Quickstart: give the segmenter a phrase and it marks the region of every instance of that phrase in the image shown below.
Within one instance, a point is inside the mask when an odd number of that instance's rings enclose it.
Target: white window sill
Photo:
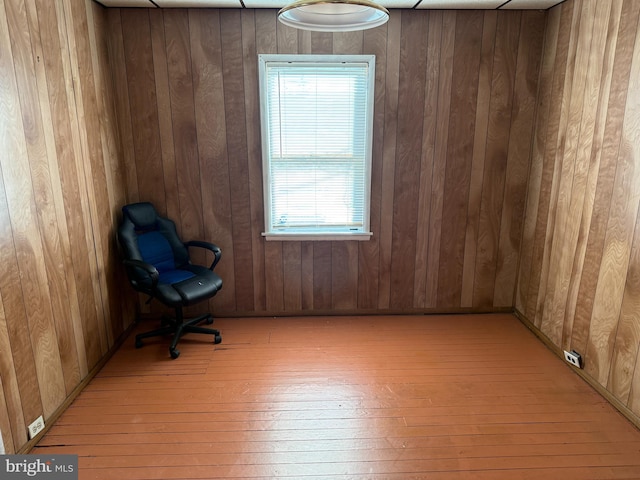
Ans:
[[[365,233],[330,233],[322,234],[316,233],[312,234],[308,233],[269,233],[263,232],[262,235],[268,241],[368,241],[373,234],[371,232]]]

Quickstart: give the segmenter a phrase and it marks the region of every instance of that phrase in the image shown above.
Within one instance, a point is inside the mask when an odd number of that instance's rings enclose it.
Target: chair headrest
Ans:
[[[153,205],[148,202],[139,202],[141,203],[130,204],[123,207],[122,209],[124,216],[132,222],[137,230],[150,230],[155,229],[158,217],[158,214]]]

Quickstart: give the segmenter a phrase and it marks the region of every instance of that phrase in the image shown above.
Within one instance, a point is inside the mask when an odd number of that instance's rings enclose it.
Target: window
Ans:
[[[352,239],[364,240],[369,238],[369,214],[373,100],[375,57],[371,55],[343,56],[299,55],[259,55],[259,61],[265,213],[265,236],[268,240],[307,239],[321,240]]]

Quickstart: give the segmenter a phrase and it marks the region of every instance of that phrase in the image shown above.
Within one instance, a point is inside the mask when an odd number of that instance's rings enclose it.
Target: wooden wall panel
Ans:
[[[523,260],[516,303],[516,308],[559,348],[576,350],[583,355],[586,374],[603,387],[633,415],[640,419],[638,357],[640,346],[640,316],[638,312],[638,213],[640,209],[640,104],[637,100],[640,95],[640,5],[633,1],[592,2],[573,0],[554,8],[550,15],[559,22],[547,30],[542,60],[543,79],[540,83],[539,99],[549,98],[549,108],[539,108],[536,123],[536,139],[532,161],[535,183],[531,177],[524,241],[521,254]]]
[[[34,353],[30,343],[29,332],[22,293],[19,289],[19,273],[14,246],[4,185],[4,177],[0,169],[0,246],[0,260],[3,266],[3,273],[0,277],[0,294],[3,298],[3,319],[6,329],[0,330],[2,348],[0,352],[4,393],[15,445],[6,445],[5,452],[16,451],[17,447],[27,442],[27,419],[36,419],[42,410],[42,404],[36,375]],[[7,433],[3,431],[3,437],[10,437]]]
[[[536,269],[536,264],[533,259],[533,245],[540,229],[540,222],[536,222],[540,205],[545,201],[542,179],[545,165],[543,153],[545,148],[547,126],[537,123],[535,127],[531,150],[531,158],[528,182],[528,189],[521,248],[519,259],[518,279],[514,304],[515,308],[524,313],[530,314],[528,297],[530,282],[533,276],[532,272]],[[547,54],[541,63],[539,75],[539,91],[548,91],[554,80],[554,69],[561,9],[552,9],[547,21],[544,50]],[[537,111],[538,115],[548,117],[551,106],[551,96],[548,95],[540,99]]]
[[[455,32],[455,38],[449,119],[447,135],[447,146],[442,217],[440,233],[441,239],[439,258],[439,268],[436,306],[443,308],[449,308],[461,305],[461,291],[467,218],[474,136],[469,134],[475,130],[477,98],[478,94],[486,95],[488,92],[479,92],[479,77],[484,13],[477,11],[457,13]],[[487,148],[489,148],[491,139],[487,137]]]
[[[0,0],[0,259],[4,269],[0,281],[0,410],[6,410],[10,421],[0,423],[8,452],[18,451],[26,442],[25,426],[42,413],[48,418],[105,354],[132,320],[134,303],[119,268],[113,229],[124,201],[149,200],[175,219],[183,235],[217,242],[225,251],[219,269],[226,287],[208,306],[221,315],[489,310],[514,306],[558,346],[582,352],[587,373],[636,415],[640,415],[640,321],[638,315],[639,131],[640,2],[569,0],[547,12],[393,10],[387,25],[370,31],[342,34],[300,31],[278,24],[274,10],[105,9],[88,0]],[[257,60],[258,53],[373,53],[377,57],[371,211],[372,239],[368,242],[266,242],[263,238],[262,185]]]
[[[479,90],[478,97],[488,97],[487,133],[481,195],[479,199],[469,199],[469,206],[479,203],[478,233],[477,237],[473,297],[472,304],[489,307],[493,305],[498,252],[500,236],[506,177],[507,160],[510,132],[514,86],[520,29],[520,12],[512,12],[514,18],[501,17],[496,25],[496,31],[494,57],[490,87],[490,91],[485,93]],[[478,180],[479,175],[471,176],[472,180]]]
[[[514,98],[512,108],[504,198],[513,200],[503,202],[500,238],[499,242],[493,306],[513,306],[515,302],[515,293],[513,286],[516,281],[520,258],[520,249],[523,238],[523,230],[525,206],[525,199],[518,192],[526,189],[529,182],[529,174],[535,170],[530,166],[532,146],[517,139],[530,138],[533,119],[536,112],[536,100],[534,96],[538,85],[538,80],[541,75],[541,59],[539,53],[542,46],[544,32],[539,23],[539,17],[544,13],[527,11],[522,13],[521,32],[519,41],[518,62],[515,74]]]
[[[476,117],[476,127],[474,131],[473,151],[471,163],[471,175],[465,239],[461,300],[461,306],[469,307],[473,305],[473,301],[476,266],[476,260],[478,253],[483,254],[483,252],[478,252],[480,212],[482,204],[481,198],[483,194],[483,185],[485,178],[485,165],[487,138],[489,120],[491,93],[491,86],[494,63],[497,16],[497,12],[493,15],[485,15],[483,29],[478,86],[479,92],[486,92],[477,96]]]
[[[436,117],[432,120],[436,129],[435,133],[431,190],[431,209],[428,226],[429,240],[427,256],[426,283],[426,307],[435,308],[437,303],[439,278],[440,248],[442,241],[443,210],[445,175],[447,164],[448,155],[447,151],[453,69],[453,62],[455,50],[455,40],[457,16],[456,12],[443,12],[441,20],[437,14],[433,14],[435,23],[441,23],[441,33],[438,56],[438,65],[433,67],[438,69],[438,87]],[[461,305],[465,306],[462,302],[462,291],[461,294]],[[432,22],[431,28],[435,27]]]
[[[259,131],[251,127],[260,114],[259,94],[257,86],[252,80],[258,75],[258,62],[249,62],[244,64],[243,70],[245,89],[245,129],[247,137],[247,156],[249,177],[250,215],[251,238],[260,238],[264,223],[261,157],[261,136]],[[257,12],[253,10],[242,10],[242,36],[243,54],[244,58],[257,58],[257,38],[255,25]],[[252,241],[251,244],[253,261],[251,262],[252,276],[257,279],[265,279],[264,262],[264,242]],[[265,281],[253,281],[253,308],[257,310],[265,310]],[[301,288],[305,290],[307,299],[311,298],[312,292],[312,281],[303,281],[310,278],[310,271],[302,266]],[[301,301],[304,305],[304,297]]]
[[[407,275],[414,269],[416,252],[416,234],[419,224],[417,207],[419,196],[423,121],[415,121],[423,116],[424,106],[427,48],[426,43],[418,40],[428,33],[428,18],[424,16],[407,16],[402,17],[402,30],[400,48],[401,55],[399,69],[407,74],[400,76],[398,88],[398,111],[402,113],[398,115],[396,146],[392,232],[391,269],[391,287],[390,304],[391,308],[413,305],[415,275]]]
[[[364,32],[338,33],[299,31],[278,23],[275,10],[164,10],[123,9],[107,18],[113,23],[111,44],[119,47],[113,70],[126,70],[126,76],[115,74],[116,90],[129,90],[116,98],[121,139],[133,138],[138,190],[129,197],[159,202],[159,211],[172,212],[172,198],[180,198],[179,222],[203,222],[183,231],[189,237],[202,232],[206,239],[220,244],[224,251],[220,269],[226,288],[208,305],[219,315],[381,311],[454,311],[466,308],[486,310],[510,307],[515,289],[515,273],[520,242],[539,62],[546,19],[545,13],[394,10],[386,26]],[[266,242],[263,237],[262,184],[257,59],[259,53],[341,53],[377,55],[373,145],[371,213],[372,240],[364,242]],[[158,159],[167,156],[174,162],[178,182],[171,181],[165,171],[164,192],[152,191],[150,186],[163,167]],[[162,126],[169,114],[173,128]],[[166,42],[166,52],[162,53],[157,42]],[[513,120],[518,122],[512,136],[510,127]],[[179,56],[169,54],[179,45]],[[191,58],[190,69],[181,66]],[[189,174],[190,182],[179,180]],[[174,147],[175,154],[163,150]]]
[[[19,93],[21,87],[26,87],[17,83],[19,76],[13,72],[20,69],[13,64],[21,62],[21,56],[5,51],[0,56],[3,63],[0,67],[0,71],[10,73],[3,78],[2,104],[6,121],[3,126],[3,150],[9,153],[0,157],[4,180],[6,197],[20,277],[19,282],[24,300],[31,343],[34,350],[36,377],[39,385],[43,411],[49,416],[65,398],[65,390],[61,359],[57,342],[50,293],[47,284],[46,257],[43,247],[44,240],[39,233],[39,220],[34,195],[34,189],[30,163],[33,153],[28,145],[35,139],[24,128],[24,123],[29,124],[28,114],[30,107],[21,105],[26,101],[37,101],[37,98],[27,98]],[[19,45],[15,38],[16,33],[8,28],[8,24],[15,25],[14,14],[19,8],[19,2],[10,3],[3,9],[6,14],[4,22],[0,22],[0,42],[6,49],[23,50],[31,58],[30,45]]]
[[[227,125],[227,146],[229,157],[228,167],[231,192],[231,212],[234,253],[236,304],[238,310],[252,311],[254,307],[252,264],[252,246],[253,238],[251,225],[250,184],[260,180],[249,178],[246,115],[244,98],[246,89],[256,89],[253,83],[245,85],[243,72],[244,62],[242,47],[242,34],[240,10],[232,9],[220,11],[222,47],[223,77],[225,92],[225,117]]]
[[[192,68],[194,79],[195,110],[198,153],[203,206],[204,231],[207,238],[215,238],[215,243],[225,250],[225,255],[233,256],[229,173],[226,167],[227,161],[226,128],[224,109],[225,88],[220,88],[222,77],[222,61],[220,46],[219,11],[194,11],[190,13],[191,52]],[[235,310],[235,285],[233,263],[225,262],[218,266],[220,275],[229,280],[225,284],[224,289],[216,298],[217,305]],[[161,20],[157,30],[164,31]],[[161,135],[163,142],[166,132]],[[171,136],[167,141],[173,143]]]
[[[393,209],[395,192],[395,168],[397,157],[398,110],[400,50],[401,42],[401,16],[391,16],[387,24],[387,43],[385,69],[384,96],[384,122],[380,133],[383,137],[380,203],[380,225],[378,234],[379,242],[378,296],[377,309],[386,309],[390,308],[392,236]]]
[[[385,98],[384,89],[386,74],[386,28],[377,28],[365,31],[363,49],[376,56],[375,84],[378,86],[375,92],[374,105],[372,155],[371,188],[370,219],[370,227],[372,231],[380,231],[381,211],[382,165],[384,136],[382,134],[385,116],[384,107]],[[359,242],[358,249],[358,289],[357,296],[359,309],[376,309],[378,304],[379,273],[379,251],[380,239],[378,235],[365,242]]]
[[[122,150],[115,115],[105,11],[91,1],[3,0],[0,4],[0,102],[2,109],[0,116],[0,247],[3,272],[0,281],[0,368],[2,404],[9,418],[0,423],[7,453],[19,452],[27,442],[26,426],[42,414],[47,421],[56,412],[132,321],[133,303],[120,294],[122,279],[113,236],[118,207],[126,197],[121,164]]]

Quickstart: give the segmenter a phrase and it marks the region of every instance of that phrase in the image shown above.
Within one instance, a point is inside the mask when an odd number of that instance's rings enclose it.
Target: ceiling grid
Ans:
[[[378,4],[388,9],[412,8],[417,10],[432,9],[512,9],[541,9],[545,10],[563,2],[565,0],[377,0]],[[132,7],[155,8],[281,8],[289,4],[292,0],[93,0],[107,7]]]

